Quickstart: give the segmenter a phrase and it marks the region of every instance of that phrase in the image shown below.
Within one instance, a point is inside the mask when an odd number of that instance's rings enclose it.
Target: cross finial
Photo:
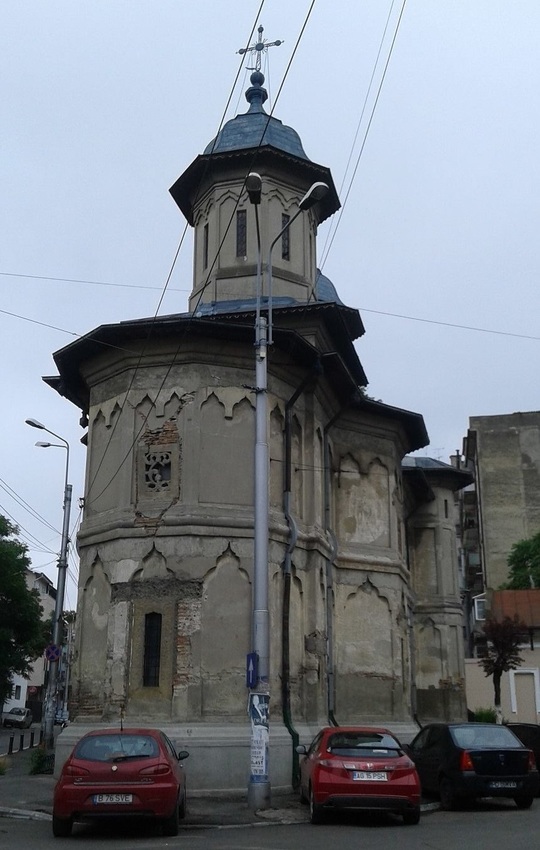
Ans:
[[[255,68],[250,68],[247,70],[252,70],[261,71],[261,56],[264,51],[265,53],[270,46],[280,46],[283,42],[282,40],[278,40],[271,42],[262,39],[264,29],[261,24],[258,28],[258,41],[253,45],[239,50],[238,54],[242,55],[248,53],[255,53],[256,61]]]

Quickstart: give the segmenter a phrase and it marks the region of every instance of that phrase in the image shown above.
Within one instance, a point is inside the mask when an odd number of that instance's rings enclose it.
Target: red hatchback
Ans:
[[[326,727],[318,733],[308,749],[303,746],[297,747],[297,752],[304,756],[300,764],[301,776],[300,794],[302,800],[310,803],[311,823],[321,823],[329,809],[354,809],[383,811],[401,814],[405,824],[418,824],[420,817],[420,781],[413,762],[404,752],[398,740],[385,728],[351,727]]]
[[[106,817],[111,818],[144,816],[154,818],[161,822],[163,834],[168,836],[177,835],[179,828],[179,819],[184,817],[186,808],[186,785],[184,771],[181,763],[189,754],[185,751],[177,752],[168,737],[158,729],[108,729],[90,732],[81,738],[65,763],[54,792],[52,829],[55,837],[69,837],[74,822]]]

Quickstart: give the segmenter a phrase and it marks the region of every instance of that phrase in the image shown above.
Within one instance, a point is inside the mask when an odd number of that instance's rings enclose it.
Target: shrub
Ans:
[[[474,712],[474,720],[477,722],[491,723],[495,724],[497,721],[497,717],[495,708],[476,708]]]
[[[30,758],[30,774],[35,775],[49,772],[47,769],[50,758],[47,754],[46,750],[42,745],[32,750]]]
[[[0,775],[4,775],[6,773],[7,767],[7,762],[6,758],[2,757],[0,759]]]

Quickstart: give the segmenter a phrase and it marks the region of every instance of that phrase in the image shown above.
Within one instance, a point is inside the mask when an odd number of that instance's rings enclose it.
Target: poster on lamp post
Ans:
[[[251,726],[251,782],[268,782],[268,776],[269,719],[269,695],[262,693],[251,693],[249,700],[249,711]]]

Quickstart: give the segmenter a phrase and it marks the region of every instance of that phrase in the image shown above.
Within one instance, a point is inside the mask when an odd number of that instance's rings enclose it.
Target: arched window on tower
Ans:
[[[288,225],[290,221],[290,216],[286,214],[282,214],[282,229],[284,229],[282,236],[282,259],[286,260],[290,260],[290,231]]]
[[[236,257],[245,257],[247,253],[247,215],[246,210],[238,210],[236,216]]]
[[[155,687],[159,686],[160,657],[161,647],[162,614],[152,612],[145,615],[144,640],[143,681],[143,686],[148,687]]]

